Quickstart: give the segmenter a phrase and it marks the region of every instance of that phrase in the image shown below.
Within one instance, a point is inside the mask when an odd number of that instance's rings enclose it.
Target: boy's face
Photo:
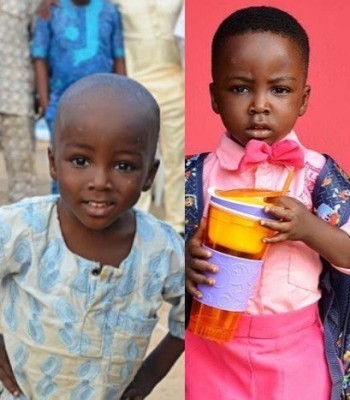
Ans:
[[[249,140],[254,139],[262,140],[271,144],[281,139],[291,131],[298,117],[305,113],[310,92],[310,87],[305,84],[305,71],[300,53],[296,44],[291,40],[269,32],[255,33],[257,32],[239,35],[227,38],[213,67],[213,82],[210,87],[213,110],[220,115],[224,125],[231,137],[245,146]]]
[[[150,141],[154,138],[147,118],[134,111],[130,105],[121,104],[117,106],[106,99],[99,99],[76,104],[73,111],[65,112],[61,117],[58,129],[58,136],[55,141],[54,149],[49,153],[51,177],[58,181],[61,195],[60,206],[70,222],[92,230],[101,230],[112,227],[122,216],[126,214],[139,198],[141,191],[149,189],[153,181],[158,165],[158,160],[153,160],[154,148]]]

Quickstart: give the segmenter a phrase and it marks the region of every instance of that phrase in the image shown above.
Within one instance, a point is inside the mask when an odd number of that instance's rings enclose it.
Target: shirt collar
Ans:
[[[221,167],[226,170],[233,171],[237,170],[240,162],[245,152],[245,148],[230,138],[229,134],[226,131],[222,136],[218,147],[215,152]],[[282,140],[289,139],[294,141],[300,145],[303,148],[295,132],[293,130],[285,136]]]

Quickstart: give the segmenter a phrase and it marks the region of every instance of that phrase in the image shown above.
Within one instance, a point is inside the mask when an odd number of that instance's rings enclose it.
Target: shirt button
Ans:
[[[96,268],[92,270],[92,275],[97,276],[100,274],[100,270],[97,268]]]

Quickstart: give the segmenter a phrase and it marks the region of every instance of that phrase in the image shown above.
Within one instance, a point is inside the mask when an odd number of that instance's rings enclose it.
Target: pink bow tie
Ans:
[[[244,156],[243,156],[238,167],[239,173],[253,167],[257,167],[257,165],[266,161],[272,164],[275,164],[287,166],[291,166],[297,168],[302,168],[304,165],[304,156],[303,152],[297,143],[288,139],[280,141],[270,146],[267,143],[253,139],[249,141],[246,147]]]

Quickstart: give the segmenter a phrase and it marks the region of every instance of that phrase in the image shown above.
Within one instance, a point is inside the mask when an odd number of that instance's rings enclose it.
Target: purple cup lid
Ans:
[[[210,197],[210,201],[213,205],[225,210],[231,212],[253,219],[278,220],[272,215],[265,212],[264,209],[265,206],[253,205],[233,200],[226,200],[220,197],[215,194],[215,188],[209,188],[208,193],[209,191]]]

